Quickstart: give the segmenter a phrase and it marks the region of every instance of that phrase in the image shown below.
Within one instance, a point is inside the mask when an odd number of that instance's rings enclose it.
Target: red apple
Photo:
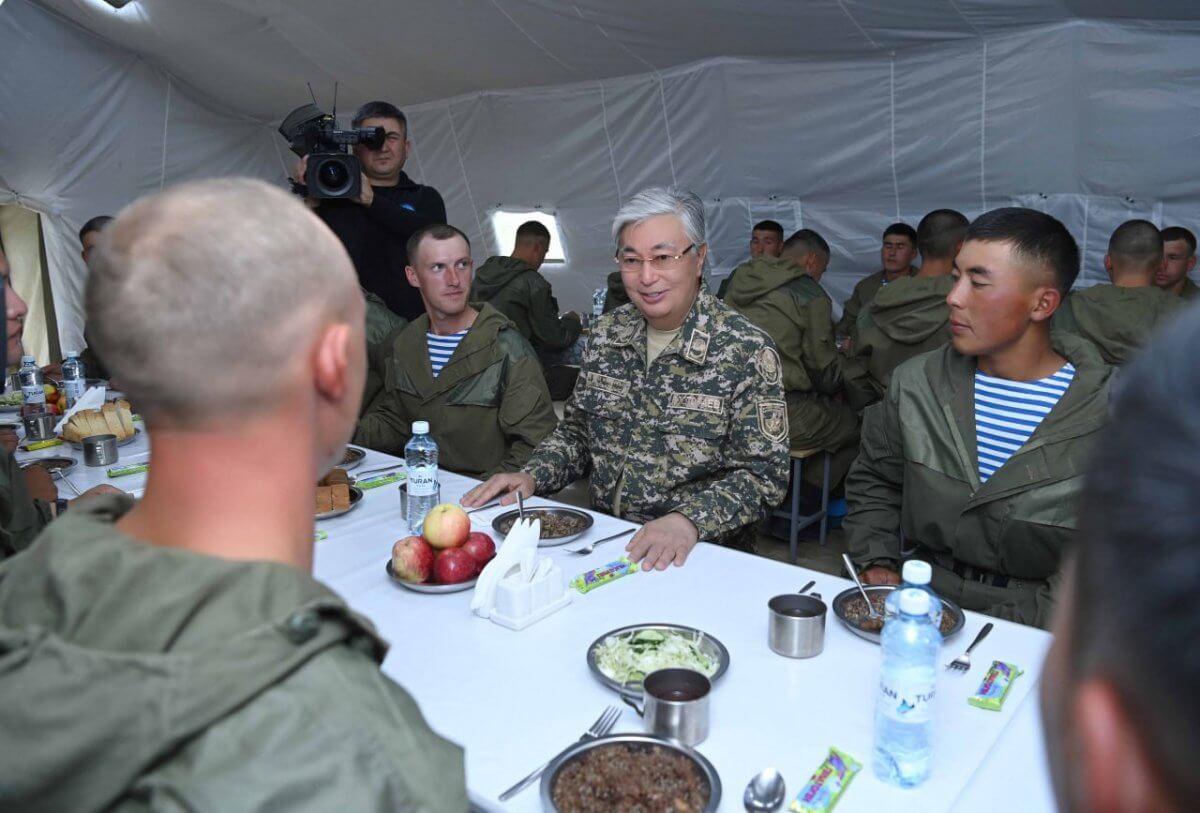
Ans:
[[[465,543],[470,533],[470,519],[460,506],[450,503],[442,503],[430,509],[423,522],[423,537],[436,549],[458,548]]]
[[[463,550],[470,554],[476,563],[478,572],[496,555],[496,547],[493,540],[488,534],[480,532],[472,532],[462,547]]]
[[[436,556],[434,562],[434,577],[436,582],[442,584],[454,584],[467,581],[475,577],[477,572],[474,558],[468,553],[460,548],[449,548],[440,551]]]
[[[397,578],[407,582],[418,583],[427,581],[433,569],[434,563],[434,555],[433,550],[427,541],[419,536],[412,536],[399,540],[394,545],[392,555],[392,568]]]

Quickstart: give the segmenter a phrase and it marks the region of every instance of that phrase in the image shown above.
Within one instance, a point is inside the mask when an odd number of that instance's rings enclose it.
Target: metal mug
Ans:
[[[709,696],[711,692],[711,683],[705,675],[690,669],[669,668],[656,671],[646,676],[643,682],[643,703],[641,707],[627,697],[621,698],[642,717],[645,731],[652,735],[677,741],[692,748],[707,739],[709,728]]]
[[[775,653],[792,658],[809,658],[820,654],[823,650],[827,606],[817,594],[782,594],[769,599],[769,646]]]
[[[22,421],[25,431],[26,441],[36,441],[49,440],[55,437],[54,429],[57,419],[55,415],[42,411],[22,416]]]
[[[82,438],[81,442],[85,465],[95,467],[112,465],[117,462],[119,457],[116,436],[112,434],[102,434]]]

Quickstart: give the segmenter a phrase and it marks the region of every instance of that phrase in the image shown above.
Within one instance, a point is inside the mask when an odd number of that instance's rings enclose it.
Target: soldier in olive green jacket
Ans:
[[[383,390],[387,349],[391,346],[392,339],[407,325],[407,320],[391,311],[383,300],[375,294],[362,289],[366,303],[366,335],[368,364],[360,415],[366,414],[376,398]]]
[[[0,561],[24,550],[53,518],[53,510],[45,501],[33,499],[26,484],[26,477],[11,454],[0,448]]]
[[[858,282],[843,307],[843,314],[836,326],[836,336],[850,338],[852,348],[859,316],[863,308],[870,304],[881,289],[900,278],[913,275],[916,271],[912,264],[917,255],[917,234],[912,227],[904,223],[894,223],[887,228],[883,235],[880,255],[883,268]]]
[[[354,442],[390,454],[402,455],[414,420],[427,420],[439,450],[439,465],[449,470],[476,477],[521,469],[535,446],[554,429],[557,421],[540,365],[530,345],[503,315],[484,303],[472,303],[479,315],[439,375],[433,377],[426,339],[430,316],[424,314],[395,335],[384,362],[385,390],[359,422]]]
[[[29,551],[0,565],[0,695],[0,749],[5,755],[0,784],[0,809],[68,813],[138,810],[439,811],[466,811],[462,751],[431,732],[409,694],[379,673],[387,647],[368,621],[352,612],[338,596],[299,569],[273,562],[240,562],[138,542],[112,525],[132,501],[110,496],[93,500],[54,523]]]
[[[764,256],[745,264],[726,292],[725,301],[769,334],[779,350],[783,368],[783,382],[788,409],[791,449],[798,450],[820,449],[835,454],[831,468],[831,484],[838,485],[858,452],[859,417],[836,397],[842,392],[842,364],[834,343],[831,300],[818,281],[829,260],[827,245],[816,233],[806,229],[788,239],[779,258]],[[805,467],[805,481],[820,486],[822,476],[818,466]]]
[[[620,271],[610,272],[606,280],[607,290],[602,314],[606,314],[625,304],[629,304],[630,300],[625,288]]]

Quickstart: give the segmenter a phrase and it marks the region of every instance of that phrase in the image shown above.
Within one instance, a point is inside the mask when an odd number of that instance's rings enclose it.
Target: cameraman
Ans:
[[[377,151],[358,143],[353,150],[363,169],[362,192],[356,200],[312,200],[316,212],[340,239],[352,259],[362,287],[382,298],[390,310],[410,320],[425,312],[419,292],[407,283],[404,269],[407,264],[405,244],[411,235],[425,226],[446,221],[444,202],[436,189],[413,182],[403,170],[411,145],[407,132],[407,120],[403,112],[390,103],[375,100],[362,106],[351,121],[354,128],[383,127],[386,133],[385,142]],[[297,165],[294,177],[300,182],[304,181],[307,159],[303,157]]]

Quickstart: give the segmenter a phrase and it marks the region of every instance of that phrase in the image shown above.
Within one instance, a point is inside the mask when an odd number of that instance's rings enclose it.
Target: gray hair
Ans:
[[[704,206],[700,198],[690,191],[676,187],[650,187],[639,192],[620,208],[614,219],[612,234],[614,242],[618,242],[622,231],[626,226],[639,223],[659,215],[676,215],[682,223],[687,239],[698,246],[706,242]]]
[[[295,197],[261,181],[229,177],[183,184],[131,203],[102,232],[85,292],[88,334],[112,373],[149,421],[160,420],[179,426],[203,425],[234,411],[254,411],[278,398],[280,381],[286,379],[323,323],[350,320],[363,307],[355,272],[345,249],[328,228]]]

